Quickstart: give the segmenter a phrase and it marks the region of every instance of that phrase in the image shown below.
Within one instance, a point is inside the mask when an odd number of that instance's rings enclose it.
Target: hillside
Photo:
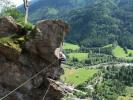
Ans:
[[[66,42],[77,44],[82,48],[85,47],[97,48],[105,46],[109,44],[117,43],[120,48],[115,49],[116,52],[118,50],[120,54],[119,50],[123,50],[123,48],[127,48],[128,50],[133,49],[133,40],[132,42],[133,36],[133,0],[83,0],[64,0],[58,1],[52,0],[46,1],[48,0],[32,0],[30,3],[30,17],[29,19],[33,21],[33,22],[39,20],[37,19],[54,18],[62,18],[66,20],[70,23],[70,34],[67,35]],[[65,48],[68,49],[70,44],[64,44]],[[74,49],[76,48],[80,48],[73,45],[70,46]],[[130,54],[125,54],[126,57]],[[121,53],[124,54],[124,51]],[[21,6],[20,9],[22,10]],[[117,52],[115,53],[118,54]]]
[[[29,8],[29,14],[30,12],[29,16],[30,15],[29,17],[30,21],[35,22],[41,19],[46,19],[50,18],[48,19],[55,18],[62,18],[60,17],[67,13],[73,9],[80,8],[78,7],[83,7],[90,2],[94,1],[92,0],[31,0]],[[23,11],[23,7],[21,5],[18,9],[21,11]]]
[[[113,43],[113,42],[117,41],[121,46],[129,48],[133,48],[133,41],[132,43],[133,35],[133,0],[119,0],[119,2],[116,2],[116,0],[96,0],[98,1],[84,8],[71,11],[67,17],[71,27],[71,34],[65,39],[70,42],[75,43],[75,42],[86,47],[96,47],[103,46],[107,44]]]
[[[103,46],[108,44],[112,44],[113,42],[117,41],[120,46],[130,48],[128,49],[133,49],[133,40],[132,42],[133,36],[133,0],[33,0],[30,2],[29,11],[29,19],[31,22],[35,22],[41,19],[53,19],[59,18],[67,20],[70,25],[71,28],[70,33],[66,38],[66,42],[76,43],[83,46],[88,47],[96,47]],[[20,10],[23,11],[23,7],[19,7]]]

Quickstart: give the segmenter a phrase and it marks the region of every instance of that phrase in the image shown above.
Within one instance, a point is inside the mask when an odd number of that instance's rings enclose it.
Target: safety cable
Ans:
[[[9,96],[10,95],[23,86],[33,79],[35,78],[42,73],[45,69],[44,67],[43,69],[30,78],[19,86],[7,94],[1,98],[0,99],[1,100],[2,100]],[[57,62],[58,60],[55,61],[55,62],[47,66],[49,67]],[[47,91],[46,90],[46,92],[47,92]]]

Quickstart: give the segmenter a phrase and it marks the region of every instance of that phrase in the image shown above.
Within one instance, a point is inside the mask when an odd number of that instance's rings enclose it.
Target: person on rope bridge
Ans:
[[[61,64],[66,62],[67,60],[66,56],[65,55],[61,50],[62,49],[58,48],[55,50],[55,54],[56,56],[59,60],[59,65],[61,65]]]

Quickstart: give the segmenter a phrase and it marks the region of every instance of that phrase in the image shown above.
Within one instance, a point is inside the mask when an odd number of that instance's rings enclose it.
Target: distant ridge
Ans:
[[[29,18],[31,22],[35,22],[41,19],[49,19],[47,18],[51,19],[54,18],[56,19],[57,18],[61,18],[61,16],[76,8],[87,6],[86,5],[90,2],[94,0],[33,0],[31,1],[30,2],[29,13],[30,17],[29,15],[30,18]],[[22,12],[23,12],[23,8],[22,5],[17,8]]]

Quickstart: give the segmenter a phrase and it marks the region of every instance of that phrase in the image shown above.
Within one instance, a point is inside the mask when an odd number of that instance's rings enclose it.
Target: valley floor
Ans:
[[[66,64],[62,64],[62,66],[65,72],[64,75],[61,76],[61,81],[65,83],[74,87],[77,92],[72,95],[77,99],[71,99],[73,100],[78,100],[77,98],[81,98],[79,100],[88,100],[89,96],[90,98],[103,98],[98,100],[102,100],[112,100],[122,100],[133,100],[132,94],[133,96],[133,90],[128,88],[124,89],[124,88],[129,85],[124,85],[123,81],[132,81],[132,77],[129,75],[133,72],[132,71],[133,62],[132,64],[133,55],[132,57],[133,51],[133,50],[131,50],[127,49],[127,52],[121,47],[119,45],[113,46],[112,44],[99,48],[91,48],[81,49],[78,45],[67,43],[65,43],[64,50],[65,53],[68,59]],[[125,75],[123,70],[125,70]],[[118,77],[119,74],[123,74],[119,76]],[[130,80],[128,79],[130,76]],[[70,99],[66,99],[64,100],[68,100]],[[112,78],[115,77],[116,79]]]

